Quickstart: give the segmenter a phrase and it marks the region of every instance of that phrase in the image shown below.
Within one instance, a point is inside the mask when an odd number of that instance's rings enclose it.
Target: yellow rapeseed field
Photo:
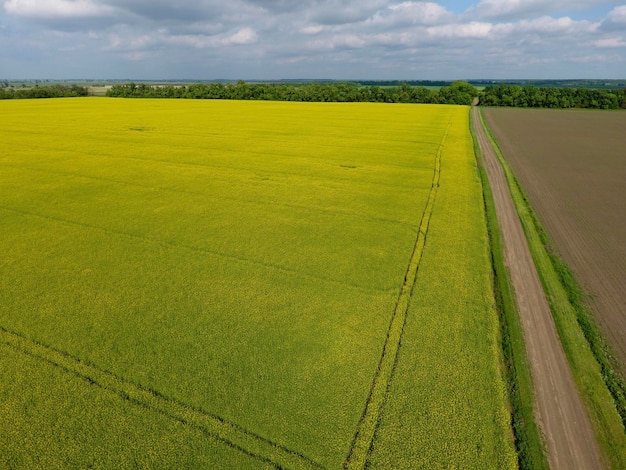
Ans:
[[[84,98],[0,102],[0,376],[0,467],[317,468],[513,468],[516,464],[503,379],[499,372],[500,349],[480,184],[471,145],[466,106],[156,100]]]

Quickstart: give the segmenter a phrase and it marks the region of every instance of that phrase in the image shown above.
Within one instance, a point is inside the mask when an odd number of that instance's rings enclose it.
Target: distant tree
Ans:
[[[67,97],[88,96],[88,88],[74,85],[70,86],[64,85],[48,85],[40,86],[37,84],[33,87],[29,88],[11,89],[13,88],[3,89],[0,95],[0,99],[27,99],[44,98]]]
[[[430,90],[423,86],[420,86],[411,88],[411,103],[431,103],[433,98],[433,94]]]
[[[440,87],[438,94],[438,102],[445,104],[471,105],[473,101],[474,97],[478,95],[477,91],[470,83],[459,81],[457,81],[452,83],[449,87]]]
[[[601,89],[577,88],[538,87],[531,85],[521,86],[500,84],[486,87],[480,95],[480,103],[484,106],[508,106],[525,107],[574,108],[618,109],[623,102],[623,95],[613,90]]]

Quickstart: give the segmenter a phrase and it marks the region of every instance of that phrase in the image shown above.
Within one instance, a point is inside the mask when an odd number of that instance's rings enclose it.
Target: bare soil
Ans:
[[[502,237],[505,262],[510,273],[524,335],[535,391],[536,407],[536,419],[545,439],[549,464],[552,469],[596,469],[602,467],[599,449],[589,420],[578,392],[564,352],[542,287],[515,207],[501,166],[478,118],[477,108],[473,108],[474,128],[483,156],[483,161],[493,193],[495,206]]]
[[[590,305],[597,320],[620,362],[622,372],[626,374],[626,113],[577,110],[542,110],[493,108],[484,110],[488,124],[499,143],[502,151],[528,196],[558,255],[567,263],[590,298]]]

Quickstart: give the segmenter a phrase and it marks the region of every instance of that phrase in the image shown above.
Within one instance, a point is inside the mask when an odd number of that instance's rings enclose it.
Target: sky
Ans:
[[[0,0],[0,79],[204,79],[267,80],[278,79],[386,79],[409,80],[503,79],[626,78],[626,0],[447,0],[427,1],[347,0]]]

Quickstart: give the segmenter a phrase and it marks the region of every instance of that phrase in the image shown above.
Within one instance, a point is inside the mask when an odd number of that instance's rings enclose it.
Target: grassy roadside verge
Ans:
[[[511,418],[520,469],[549,469],[540,432],[534,420],[533,407],[533,387],[525,347],[521,325],[518,317],[508,271],[505,267],[501,239],[492,192],[482,161],[482,155],[473,130],[473,116],[470,112],[470,126],[476,158],[483,189],[483,194],[493,267],[493,283],[494,293],[500,318],[502,347],[504,358],[503,364],[511,408]]]
[[[550,243],[519,184],[505,160],[481,113],[481,123],[485,128],[504,170],[527,240],[554,318],[558,333],[579,390],[594,426],[597,438],[608,462],[612,468],[626,468],[626,434],[624,428],[624,384],[617,372],[612,366],[612,360],[605,342],[591,318],[584,304],[584,297],[571,272],[566,266],[550,249]]]

